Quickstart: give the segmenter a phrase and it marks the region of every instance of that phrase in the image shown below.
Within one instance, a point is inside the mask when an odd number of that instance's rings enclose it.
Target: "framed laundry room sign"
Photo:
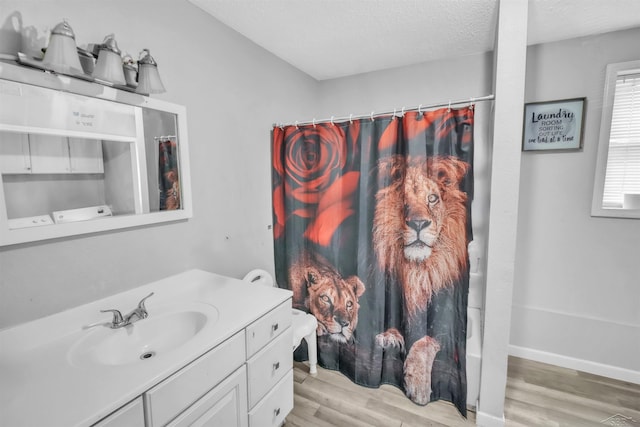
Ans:
[[[587,98],[570,99],[544,102],[526,103],[524,111],[523,138],[522,151],[569,151],[582,149],[583,126],[584,120],[584,105]]]

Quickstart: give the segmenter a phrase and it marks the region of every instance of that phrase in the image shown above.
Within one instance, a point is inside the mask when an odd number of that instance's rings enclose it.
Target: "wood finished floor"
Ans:
[[[518,358],[510,357],[509,362],[505,407],[506,427],[554,426],[583,427],[610,425],[640,427],[640,385],[613,380],[594,375]],[[431,403],[425,407],[412,404],[397,387],[383,385],[378,390],[357,386],[346,377],[338,372],[318,368],[317,376],[308,375],[308,365],[294,361],[294,409],[287,417],[284,427],[349,427],[470,426],[475,426],[475,412],[468,411],[468,418],[464,419],[450,403],[440,401]],[[617,415],[615,419],[602,423],[606,419]]]

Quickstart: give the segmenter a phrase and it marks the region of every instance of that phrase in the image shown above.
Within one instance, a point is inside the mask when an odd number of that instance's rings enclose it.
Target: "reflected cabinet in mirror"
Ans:
[[[47,74],[3,63],[0,67],[0,213],[0,246],[186,219],[192,216],[186,124],[186,111],[184,107],[88,82]]]

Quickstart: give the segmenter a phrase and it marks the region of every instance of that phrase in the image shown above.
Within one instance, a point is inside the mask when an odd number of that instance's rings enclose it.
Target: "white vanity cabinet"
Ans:
[[[62,427],[173,427],[196,426],[236,427],[280,426],[293,407],[292,334],[291,290],[249,284],[244,281],[199,270],[192,270],[41,319],[0,331],[0,426],[23,427],[41,426]],[[149,316],[122,329],[111,330],[109,314],[100,312],[107,307],[125,308],[153,292],[154,296],[145,302]]]
[[[293,407],[293,372],[291,314],[291,301],[288,300],[224,342],[151,389],[143,395],[147,427],[171,426],[180,427],[193,425],[235,427],[280,426]]]
[[[243,366],[237,370],[172,421],[168,426],[171,427],[204,426],[216,426],[247,427],[246,404],[246,389],[247,385],[246,368]]]
[[[281,424],[284,418],[293,407],[292,344],[293,340],[291,327],[292,316],[290,304],[282,304],[247,328],[247,352],[249,425],[253,427],[262,426],[277,426]]]
[[[124,406],[103,419],[97,423],[92,426],[94,427],[121,427],[144,426],[144,414],[142,397],[138,397]]]
[[[198,412],[197,409],[207,403],[198,402],[209,391],[238,368],[243,366],[246,360],[244,331],[240,331],[230,338],[156,386],[144,394],[145,407],[147,418],[147,426],[163,426],[167,424],[188,408],[193,412]],[[237,399],[236,412],[236,420],[246,416],[246,392],[242,399]],[[211,406],[216,406],[216,402],[211,402]],[[185,425],[184,422],[173,425]],[[195,403],[196,408],[189,408]]]

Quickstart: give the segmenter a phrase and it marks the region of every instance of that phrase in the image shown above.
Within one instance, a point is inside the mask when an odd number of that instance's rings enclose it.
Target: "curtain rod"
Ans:
[[[353,115],[338,117],[333,116],[330,118],[307,121],[282,124],[274,123],[272,127],[296,126],[312,124],[317,124],[329,122],[333,123],[357,120],[367,118],[374,119],[377,117],[386,116],[391,114],[395,115],[400,114],[400,118],[405,112],[414,111],[421,111],[433,108],[458,105],[463,104],[471,104],[475,102],[490,101],[495,99],[494,94],[488,95],[461,100],[443,102],[431,104],[420,105],[413,107],[398,109],[376,113],[372,111],[370,114],[357,115]]]

